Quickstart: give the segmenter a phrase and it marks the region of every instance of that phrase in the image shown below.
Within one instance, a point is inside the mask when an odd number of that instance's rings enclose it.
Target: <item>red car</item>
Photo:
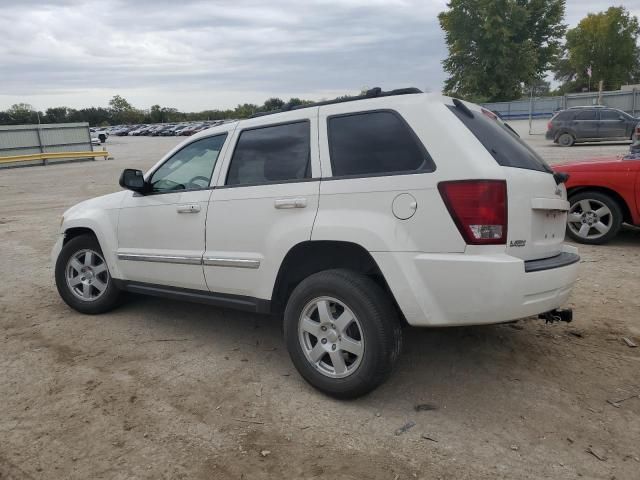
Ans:
[[[575,241],[588,244],[602,244],[612,239],[618,232],[623,222],[640,227],[640,155],[630,155],[623,158],[606,158],[556,165],[552,168],[556,171],[570,174],[566,184],[570,208],[567,221],[567,234]]]

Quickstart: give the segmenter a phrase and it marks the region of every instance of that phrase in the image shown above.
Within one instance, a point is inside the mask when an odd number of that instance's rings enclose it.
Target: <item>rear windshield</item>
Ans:
[[[476,137],[493,157],[498,164],[505,167],[511,167],[552,173],[551,169],[541,157],[523,141],[511,127],[499,120],[490,112],[486,114],[476,111],[472,111],[453,106],[448,107],[458,118]]]

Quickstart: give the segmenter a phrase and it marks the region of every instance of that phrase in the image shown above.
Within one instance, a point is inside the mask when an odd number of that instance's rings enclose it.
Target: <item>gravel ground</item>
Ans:
[[[367,397],[347,402],[334,401],[314,391],[297,375],[284,348],[278,319],[168,300],[131,296],[121,308],[103,316],[83,316],[69,309],[58,296],[53,283],[49,254],[62,211],[79,201],[116,190],[119,173],[125,167],[147,168],[180,139],[110,137],[107,147],[116,159],[0,171],[0,269],[3,279],[0,290],[0,479],[72,479],[289,478],[472,479],[555,478],[639,479],[640,464],[640,348],[627,347],[622,336],[640,343],[640,286],[640,232],[628,228],[608,246],[581,247],[580,278],[570,300],[575,310],[574,324],[546,326],[534,318],[509,325],[406,331],[406,349],[391,380]],[[624,153],[627,143],[563,148],[548,144],[541,135],[524,136],[549,162]],[[416,425],[398,436],[394,432],[410,421]],[[527,122],[513,122],[518,131],[527,132]]]

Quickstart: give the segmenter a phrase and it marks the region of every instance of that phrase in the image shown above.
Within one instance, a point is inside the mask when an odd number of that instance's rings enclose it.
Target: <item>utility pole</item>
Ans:
[[[602,100],[603,84],[603,80],[601,80],[599,81],[598,100],[598,105],[602,105]]]

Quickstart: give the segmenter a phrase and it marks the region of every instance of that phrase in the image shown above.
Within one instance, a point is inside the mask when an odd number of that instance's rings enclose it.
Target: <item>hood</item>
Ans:
[[[71,218],[83,212],[90,210],[107,210],[119,208],[124,197],[129,191],[123,190],[117,192],[89,199],[81,202],[71,207],[63,213],[66,220],[67,219]]]

